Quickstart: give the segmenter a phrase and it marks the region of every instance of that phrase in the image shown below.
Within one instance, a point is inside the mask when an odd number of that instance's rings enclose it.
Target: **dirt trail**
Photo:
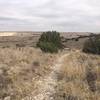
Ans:
[[[64,58],[68,56],[69,55],[71,54],[69,53],[65,54],[63,54],[60,58],[59,57],[57,61],[52,68],[52,72],[47,76],[45,78],[41,80],[40,79],[38,83],[39,85],[39,91],[37,95],[35,96],[31,95],[29,98],[29,96],[24,98],[24,99],[21,100],[54,100],[52,95],[56,92],[55,89],[55,88],[57,85],[57,79],[54,77],[56,77],[56,73],[61,71],[60,70],[60,69],[63,63]]]

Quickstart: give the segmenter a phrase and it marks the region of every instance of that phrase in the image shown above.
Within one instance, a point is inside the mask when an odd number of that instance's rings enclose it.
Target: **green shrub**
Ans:
[[[83,48],[83,52],[87,53],[100,54],[100,36],[93,36],[95,37],[90,37],[85,43]]]
[[[38,46],[42,51],[47,52],[54,53],[58,52],[59,49],[62,49],[63,45],[62,46],[61,38],[59,33],[55,31],[47,31],[49,32],[44,32],[41,36],[37,44],[37,48]]]
[[[40,47],[42,51],[46,52],[50,52],[51,53],[56,52],[54,53],[58,52],[58,48],[52,43],[48,42],[40,42],[38,46]]]

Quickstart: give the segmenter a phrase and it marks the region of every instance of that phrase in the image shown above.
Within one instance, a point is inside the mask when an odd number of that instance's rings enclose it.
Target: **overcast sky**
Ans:
[[[96,32],[100,32],[100,0],[0,0],[0,30],[3,31],[45,31],[49,30],[66,31],[86,31],[91,32],[95,31]]]

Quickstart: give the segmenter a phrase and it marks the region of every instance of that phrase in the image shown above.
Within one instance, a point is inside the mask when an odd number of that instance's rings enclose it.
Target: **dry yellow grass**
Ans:
[[[41,50],[28,47],[24,47],[26,48],[0,48],[0,98],[4,98],[8,96],[11,96],[11,100],[20,100],[25,96],[26,96],[34,90],[35,91],[37,87],[37,80],[39,80],[39,78],[43,77],[51,71],[51,68],[48,66],[52,65],[56,56],[57,55],[51,54],[46,54],[42,52],[41,51]]]
[[[63,66],[61,67],[61,71],[58,75],[58,77],[61,77],[58,81],[57,93],[55,99],[56,100],[100,100],[100,56],[95,55],[91,55],[85,54],[79,51],[80,52],[73,52],[67,57],[65,59],[63,63]],[[97,75],[97,79],[92,82],[93,84],[96,83],[94,84],[96,85],[92,85],[96,87],[96,91],[94,92],[91,91],[89,87],[89,85],[87,81],[87,75],[88,71],[92,71],[91,72],[96,74]],[[90,79],[91,80],[94,76]]]
[[[3,100],[4,97],[10,96],[11,98],[11,100],[20,100],[24,97],[26,97],[32,93],[34,92],[34,94],[38,94],[38,84],[39,80],[43,78],[44,76],[48,76],[52,70],[51,66],[53,65],[55,61],[59,54],[53,54],[46,53],[46,54],[41,51],[41,50],[29,47],[24,47],[26,48],[0,48],[0,99]],[[81,53],[83,52],[77,51],[76,50],[71,52],[70,51],[70,55],[66,56],[60,67],[61,67],[60,71],[56,73],[57,76],[55,76],[53,77],[57,79],[57,86],[55,86],[55,90],[56,92],[53,97],[54,97],[54,100],[100,100],[100,56],[96,55],[92,55]],[[89,72],[90,71],[98,76],[97,77],[96,81],[95,78],[92,83],[95,84],[96,90],[95,92],[91,91],[89,82],[87,80],[87,75]],[[62,53],[59,55],[63,55],[63,53]]]

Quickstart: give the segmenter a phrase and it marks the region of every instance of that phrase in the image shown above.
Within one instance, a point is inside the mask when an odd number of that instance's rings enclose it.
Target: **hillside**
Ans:
[[[62,38],[62,41],[65,47],[66,48],[60,51],[56,54],[45,53],[43,52],[35,46],[40,36],[40,35],[35,34],[31,35],[27,34],[25,36],[24,32],[23,34],[17,33],[21,35],[9,34],[6,36],[0,36],[0,100],[99,100],[100,94],[100,67],[100,56],[96,55],[82,53],[81,50],[83,47],[84,42],[91,36],[85,35],[71,37],[75,35],[72,35],[70,38],[65,36],[65,34]]]
[[[30,95],[25,97],[23,100],[30,100],[30,98],[34,100],[69,100],[99,100],[100,94],[100,81],[99,77],[100,73],[99,64],[100,58],[99,56],[89,55],[82,53],[79,51],[73,51],[71,52],[67,52],[67,54],[59,55],[61,56],[58,60],[54,65],[50,74],[49,73],[47,77],[46,75],[43,79],[39,80],[38,85],[37,94],[34,94],[34,90]],[[95,79],[95,81],[93,77],[97,77]],[[88,75],[90,75],[89,79],[88,76]]]
[[[70,53],[70,55],[66,57],[65,58],[63,61],[63,65],[61,66],[61,70],[57,73],[58,83],[58,87],[56,88],[56,92],[57,92],[54,100],[99,100],[100,98],[100,76],[99,78],[100,74],[100,56],[94,55],[85,54],[79,51],[74,52]],[[65,98],[67,99],[64,99]]]
[[[24,48],[19,48],[15,49],[7,48],[1,48],[0,51],[0,84],[1,82],[0,89],[0,99],[3,100],[51,100],[50,97],[53,100],[99,100],[100,94],[100,77],[99,79],[100,73],[100,57],[96,55],[91,55],[85,54],[80,51],[64,51],[60,53],[56,54],[46,54],[37,49],[26,47]],[[94,79],[90,80],[87,78],[89,71],[92,73],[92,77],[94,75],[98,76]]]
[[[1,48],[0,51],[0,100],[6,100],[5,97],[9,98],[9,95],[11,99],[8,100],[22,100],[20,99],[26,96],[33,91],[35,91],[37,87],[37,80],[39,80],[43,77],[49,73],[50,73],[51,69],[49,66],[51,66],[54,62],[55,57],[56,59],[56,55],[46,54],[42,53],[41,50],[28,47],[29,48],[25,47],[26,48],[19,48],[15,49],[11,48]]]

